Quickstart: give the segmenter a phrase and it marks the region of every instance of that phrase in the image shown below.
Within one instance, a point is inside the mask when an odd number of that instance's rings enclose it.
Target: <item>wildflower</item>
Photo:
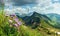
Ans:
[[[11,23],[14,21],[10,20],[8,21]]]
[[[13,25],[16,27],[18,27],[18,25],[16,24]]]
[[[60,32],[55,32],[58,34],[60,34]]]
[[[13,14],[11,15],[9,16],[12,17],[16,16],[17,15]]]
[[[14,22],[19,22],[18,18],[13,19],[16,21]]]
[[[14,19],[17,24],[20,25],[23,23],[17,19],[19,18],[16,18]]]
[[[16,23],[20,26],[22,23],[23,22],[20,22]]]
[[[23,24],[22,23],[21,21],[16,23],[19,25]]]

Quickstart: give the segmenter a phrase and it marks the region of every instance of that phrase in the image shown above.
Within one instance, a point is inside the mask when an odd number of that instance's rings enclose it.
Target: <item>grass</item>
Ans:
[[[47,24],[46,24],[42,19],[40,24],[42,25],[38,27],[35,29],[30,28],[32,27],[26,26],[24,24],[25,23],[21,20],[23,19],[19,19],[19,20],[23,22],[23,23],[23,24],[19,26],[20,27],[13,27],[15,26],[10,27],[8,20],[10,19],[10,17],[6,17],[2,12],[1,10],[0,15],[0,36],[55,36],[53,33],[52,34],[50,30],[53,30],[56,31],[54,30],[60,31],[58,29],[54,28],[51,26]],[[47,34],[48,31],[53,35],[51,35]],[[51,29],[49,30],[46,29],[49,28]],[[19,28],[19,32],[18,29],[17,28]]]
[[[26,26],[22,25],[20,28],[20,30],[23,34],[21,35],[26,36],[42,36],[41,33],[33,29],[31,29]]]
[[[0,12],[0,36],[42,36],[39,31],[39,34],[38,31],[31,29],[28,27],[22,24],[20,27],[19,33],[16,27],[10,27],[9,22],[8,21],[9,17],[7,17],[3,14]],[[21,20],[21,19],[20,18],[20,20]],[[18,28],[19,28],[19,27],[18,26]]]

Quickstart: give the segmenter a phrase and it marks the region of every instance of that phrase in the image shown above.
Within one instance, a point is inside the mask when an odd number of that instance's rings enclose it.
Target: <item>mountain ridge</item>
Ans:
[[[31,16],[19,17],[17,14],[17,17],[22,18],[25,23],[25,25],[32,26],[30,27],[34,28],[38,27],[41,23],[42,20],[48,24],[50,24],[49,21],[51,22],[51,19],[45,15],[37,13],[38,12],[34,12]]]

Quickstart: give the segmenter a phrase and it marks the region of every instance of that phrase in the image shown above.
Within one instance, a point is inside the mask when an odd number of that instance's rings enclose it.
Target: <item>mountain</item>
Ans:
[[[34,26],[34,27],[38,27],[42,23],[44,26],[47,25],[47,24],[56,28],[60,28],[59,24],[60,25],[60,15],[57,14],[51,13],[50,14],[40,14],[40,13],[35,12],[29,16],[29,15],[26,15],[24,16],[23,14],[21,17],[20,15],[17,15],[18,18],[22,18],[25,23],[25,25],[27,25],[33,27]],[[23,16],[23,17],[22,16]]]
[[[49,14],[45,14],[54,22],[55,22],[54,26],[58,28],[60,28],[60,15],[59,14],[51,13]]]
[[[52,18],[54,18],[56,22],[60,22],[60,15],[58,14],[51,13],[46,15],[53,20]]]
[[[39,26],[42,22],[42,21],[48,24],[50,24],[49,21],[51,22],[51,19],[45,15],[37,13],[38,12],[34,12],[31,16],[26,16],[21,18],[24,20],[25,24],[25,25],[32,26],[30,27],[35,28]]]

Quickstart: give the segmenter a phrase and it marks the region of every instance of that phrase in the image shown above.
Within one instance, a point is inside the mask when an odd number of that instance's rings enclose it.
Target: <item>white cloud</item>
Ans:
[[[7,9],[4,10],[11,12],[9,13],[14,12],[19,12],[21,14],[27,14],[27,13],[35,11],[39,13],[47,13],[45,14],[50,13],[55,13],[60,14],[60,3],[52,3],[51,0],[38,0],[35,2],[39,3],[33,7],[28,6],[25,8],[19,7],[17,7],[10,9],[9,8]],[[11,6],[11,4],[9,5]],[[12,7],[10,7],[10,8],[11,8]],[[13,12],[13,10],[14,10],[14,11]]]
[[[39,0],[38,3],[38,5],[34,7],[33,6],[33,10],[37,11],[39,13],[47,13],[45,14],[49,13],[53,13],[60,14],[60,3],[52,3],[51,0],[44,0],[46,1],[42,0]]]
[[[15,14],[17,12],[21,14],[19,15],[26,14],[27,14],[28,10],[24,8],[20,7],[16,7],[18,8],[13,8],[11,9],[7,8],[4,10],[6,13],[7,14]]]

